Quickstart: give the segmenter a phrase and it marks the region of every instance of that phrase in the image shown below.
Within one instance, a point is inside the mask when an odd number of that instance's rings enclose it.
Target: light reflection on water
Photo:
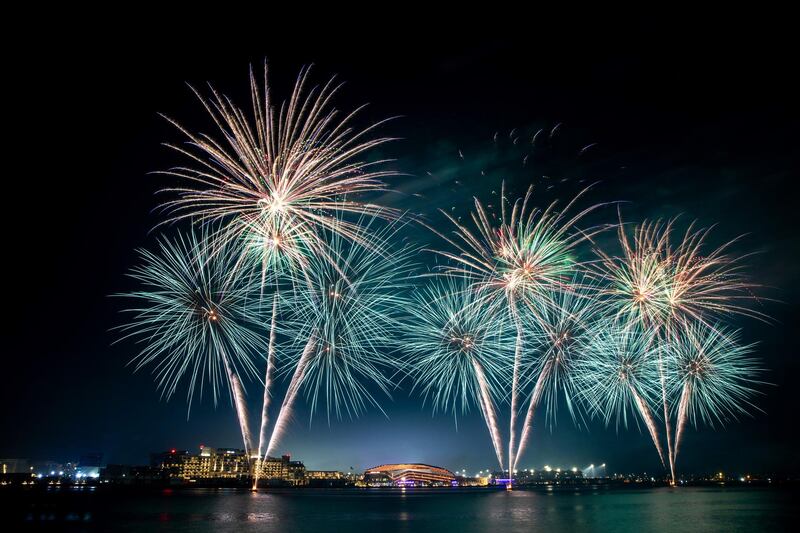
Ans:
[[[627,531],[670,531],[683,530],[724,531],[785,530],[793,517],[794,491],[768,489],[660,488],[629,490],[504,490],[361,490],[311,489],[250,492],[245,490],[176,490],[169,493],[133,493],[122,497],[117,493],[83,495],[83,500],[70,499],[49,501],[42,504],[48,513],[27,512],[22,520],[29,522],[79,522],[88,529],[138,531],[229,531],[239,533],[251,531],[376,531],[383,533],[394,531],[413,531],[462,532],[500,530],[504,532],[523,531],[545,531],[549,533],[604,530]]]

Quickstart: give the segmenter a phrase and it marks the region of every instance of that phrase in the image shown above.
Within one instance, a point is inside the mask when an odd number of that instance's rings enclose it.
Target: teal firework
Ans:
[[[655,340],[654,334],[651,330],[629,327],[611,319],[599,325],[591,334],[587,335],[580,348],[585,356],[580,358],[576,365],[575,382],[578,397],[589,411],[609,425],[613,419],[618,430],[620,425],[627,427],[630,421],[638,423],[640,419],[646,426],[663,465],[665,459],[659,438],[652,406],[660,396],[659,388],[658,351],[663,349]]]
[[[687,422],[697,426],[699,421],[711,425],[722,425],[727,421],[757,409],[751,402],[761,371],[758,361],[752,355],[754,345],[745,345],[740,342],[740,333],[721,326],[712,327],[701,323],[693,323],[679,335],[675,335],[669,347],[666,369],[668,392],[674,401],[677,422],[674,453],[676,458]]]
[[[266,344],[259,331],[262,327],[261,319],[248,304],[254,293],[254,280],[238,275],[244,271],[232,267],[240,259],[239,250],[231,246],[214,247],[209,241],[207,232],[197,233],[192,231],[172,238],[160,238],[158,251],[139,250],[141,264],[131,270],[130,274],[142,287],[138,290],[122,295],[133,303],[125,310],[131,318],[118,328],[123,334],[123,339],[135,339],[141,350],[132,362],[137,370],[152,365],[158,387],[166,398],[170,398],[183,381],[187,386],[187,400],[190,406],[197,390],[201,395],[205,386],[209,386],[215,404],[223,389],[229,388],[236,408],[246,447],[250,446],[242,380],[256,375],[255,362],[262,358]]]
[[[374,220],[365,226],[371,231],[372,246],[364,246],[343,238],[335,231],[326,236],[331,251],[329,258],[313,257],[313,267],[298,276],[284,306],[289,312],[280,329],[290,338],[290,345],[281,352],[293,355],[283,360],[284,373],[292,373],[284,401],[276,422],[268,452],[274,447],[285,429],[290,411],[297,395],[304,392],[313,414],[323,405],[328,417],[357,417],[370,406],[381,409],[377,393],[388,396],[395,385],[392,378],[399,368],[395,353],[402,315],[408,307],[407,294],[413,269],[412,256],[415,249],[397,244],[397,224],[387,224]]]
[[[600,311],[595,298],[596,289],[585,276],[576,274],[568,282],[570,289],[557,291],[547,298],[549,304],[540,307],[537,312],[525,311],[523,321],[531,339],[531,349],[527,371],[522,379],[523,387],[531,391],[518,449],[515,455],[517,463],[525,450],[533,425],[534,413],[541,406],[545,411],[546,420],[551,429],[556,422],[559,402],[563,401],[573,421],[578,421],[579,413],[574,401],[577,390],[576,381],[579,377],[581,358],[586,355],[581,346],[592,333]],[[524,384],[533,383],[532,389]]]
[[[479,299],[463,280],[442,278],[417,291],[408,310],[410,315],[403,338],[403,345],[406,352],[409,372],[414,381],[414,386],[432,405],[434,412],[439,410],[464,413],[473,405],[478,405],[486,422],[500,466],[503,467],[502,450],[495,406],[502,397],[513,366],[513,330],[505,320],[506,314],[494,312]]]

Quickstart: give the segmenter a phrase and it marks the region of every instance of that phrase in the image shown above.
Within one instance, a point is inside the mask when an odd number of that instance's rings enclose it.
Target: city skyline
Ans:
[[[391,180],[401,194],[386,198],[397,209],[412,209],[411,194],[426,194],[426,216],[439,207],[465,214],[472,195],[492,201],[482,170],[492,173],[492,186],[506,178],[518,194],[534,179],[570,180],[563,188],[570,194],[581,180],[596,182],[590,201],[624,201],[625,220],[682,215],[682,224],[698,218],[703,226],[718,223],[714,234],[719,244],[746,233],[736,252],[759,252],[748,260],[748,272],[764,287],[758,307],[773,320],[771,324],[736,320],[768,369],[757,403],[764,410],[717,429],[688,430],[681,459],[683,471],[745,470],[797,472],[788,422],[797,404],[789,379],[798,365],[791,356],[798,342],[790,336],[797,319],[796,242],[791,225],[791,203],[779,190],[794,156],[786,119],[777,107],[736,109],[721,122],[718,115],[761,85],[750,82],[722,94],[729,82],[740,81],[732,60],[707,73],[702,58],[692,58],[688,50],[656,52],[680,72],[672,81],[642,53],[621,59],[603,56],[579,59],[574,71],[555,58],[544,59],[537,72],[516,73],[509,68],[522,56],[516,42],[487,51],[472,46],[462,52],[492,77],[448,102],[446,97],[469,85],[472,70],[446,54],[427,59],[420,70],[397,49],[387,51],[395,65],[338,59],[333,51],[314,58],[306,51],[268,55],[277,86],[285,90],[300,67],[315,60],[320,82],[336,72],[349,83],[345,103],[371,101],[368,118],[404,115],[385,129],[406,139],[380,149],[381,156],[395,157],[393,168],[412,177]],[[161,200],[152,194],[163,184],[147,174],[176,162],[158,143],[176,138],[156,111],[207,128],[183,82],[201,85],[208,79],[225,91],[241,97],[247,65],[261,61],[260,49],[228,59],[188,62],[173,72],[169,59],[149,55],[129,72],[114,71],[109,81],[95,73],[91,56],[76,67],[89,83],[115,83],[125,96],[144,95],[117,122],[103,117],[102,108],[114,100],[100,94],[100,104],[85,107],[91,124],[101,124],[114,134],[99,140],[101,164],[86,171],[94,183],[90,191],[76,191],[64,184],[43,201],[52,213],[64,213],[67,198],[77,216],[64,218],[58,241],[46,252],[27,242],[16,242],[33,263],[21,279],[44,278],[42,285],[21,284],[27,291],[18,316],[29,317],[57,298],[57,317],[44,337],[24,320],[13,328],[12,350],[32,356],[12,360],[9,374],[26,378],[5,388],[5,406],[1,423],[16,428],[11,442],[0,445],[0,457],[76,456],[90,450],[102,451],[113,463],[137,463],[141,454],[160,449],[192,449],[206,441],[235,448],[241,437],[227,397],[214,409],[208,397],[192,408],[190,419],[181,394],[168,403],[160,400],[147,370],[132,375],[126,366],[137,347],[111,344],[116,338],[108,330],[119,324],[120,304],[106,296],[132,289],[123,274],[135,261],[133,247],[152,247],[159,214],[150,212]],[[320,415],[309,427],[310,411],[304,401],[296,404],[294,419],[276,453],[310,458],[307,467],[345,471],[401,460],[479,470],[494,466],[494,454],[478,409],[460,417],[430,411],[405,379],[383,404],[389,418],[372,409],[359,418],[327,421]],[[616,430],[594,420],[579,428],[563,415],[554,427],[535,431],[522,465],[606,462],[626,471],[657,471],[661,466],[644,429]],[[531,168],[509,163],[520,159],[511,131],[534,132],[543,128],[555,138]],[[56,147],[57,159],[76,164],[71,139]],[[251,414],[260,412],[259,386],[250,382],[247,402]],[[699,96],[681,83],[698,76],[709,84]],[[571,82],[587,76],[596,93],[579,92]],[[406,91],[429,76],[436,82],[426,93]],[[417,228],[410,235],[429,245],[434,239]],[[468,101],[483,94],[484,109],[473,109]],[[60,110],[65,121],[75,121],[72,110]],[[705,105],[706,119],[691,113]]]

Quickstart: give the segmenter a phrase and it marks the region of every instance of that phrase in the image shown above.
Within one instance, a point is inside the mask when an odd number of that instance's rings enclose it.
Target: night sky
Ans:
[[[487,199],[503,178],[517,194],[546,179],[557,186],[536,196],[539,203],[572,196],[581,186],[597,182],[585,203],[619,201],[626,221],[681,215],[681,223],[717,224],[710,241],[719,244],[745,233],[735,252],[759,252],[748,260],[748,270],[766,299],[759,309],[775,319],[772,324],[736,319],[747,342],[759,342],[758,353],[769,370],[758,404],[765,412],[721,428],[688,432],[678,466],[685,471],[800,471],[792,434],[797,412],[798,240],[797,231],[798,133],[796,59],[779,31],[766,41],[732,31],[703,37],[673,34],[655,35],[645,27],[627,36],[539,31],[471,42],[416,31],[304,35],[303,39],[271,33],[224,36],[193,28],[140,27],[130,31],[73,27],[45,32],[48,56],[16,55],[7,66],[14,74],[6,102],[5,198],[7,207],[4,264],[6,325],[3,355],[0,457],[69,460],[89,451],[102,451],[108,463],[145,463],[149,452],[173,447],[195,450],[199,444],[239,447],[240,437],[231,406],[224,402],[215,409],[208,397],[194,407],[189,421],[182,391],[168,403],[160,399],[148,371],[133,374],[126,364],[136,351],[131,344],[112,345],[122,303],[109,295],[134,288],[124,273],[136,263],[135,248],[154,245],[162,178],[149,173],[183,162],[160,143],[181,141],[179,133],[157,115],[161,111],[197,131],[211,131],[213,126],[187,87],[209,81],[243,106],[247,105],[247,68],[268,58],[275,97],[286,96],[300,67],[314,63],[314,81],[323,82],[334,73],[347,83],[336,105],[343,110],[368,101],[362,122],[400,115],[380,131],[403,138],[375,154],[395,158],[392,168],[407,174],[390,182],[397,191],[381,200],[441,222],[437,207],[466,214],[472,194]],[[419,461],[456,469],[478,470],[495,465],[489,437],[477,411],[466,417],[436,416],[405,386],[384,403],[389,420],[377,413],[329,424],[322,415],[309,426],[307,410],[301,406],[281,448],[315,468],[360,470],[384,462]],[[635,429],[617,432],[595,423],[579,429],[564,415],[553,430],[538,428],[521,467],[607,465],[610,471],[653,471],[661,468],[648,436]],[[559,124],[558,130],[532,153],[526,141],[541,127],[547,132]],[[408,236],[426,245],[437,242],[423,228],[409,228]],[[250,385],[251,412],[260,410],[258,387]],[[599,212],[596,220],[614,222],[616,206]],[[510,133],[514,128],[524,146],[512,145]],[[409,193],[425,194],[424,203]]]

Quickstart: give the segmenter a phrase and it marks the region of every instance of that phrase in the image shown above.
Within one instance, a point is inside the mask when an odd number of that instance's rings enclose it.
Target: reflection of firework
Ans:
[[[580,349],[585,356],[578,360],[575,371],[576,388],[579,397],[593,415],[602,418],[608,425],[613,418],[617,426],[628,427],[629,411],[634,417],[638,415],[646,425],[663,465],[665,460],[653,414],[649,406],[660,394],[657,383],[659,376],[656,351],[661,349],[654,341],[653,332],[618,324],[614,320],[605,322],[587,335]]]
[[[434,409],[466,412],[473,402],[479,406],[490,433],[499,464],[503,468],[502,447],[495,409],[496,398],[507,380],[511,354],[507,348],[509,337],[509,325],[503,323],[503,316],[491,313],[475,299],[475,294],[464,284],[449,278],[434,283],[418,292],[409,308],[411,316],[402,342],[409,356],[408,367],[423,397],[430,400]]]
[[[748,400],[756,393],[751,386],[758,382],[754,379],[760,371],[757,361],[750,356],[753,347],[741,345],[738,340],[738,331],[730,332],[721,326],[710,327],[696,322],[673,338],[667,360],[668,387],[671,398],[677,401],[676,413],[677,421],[675,436],[674,455],[676,459],[687,421],[697,426],[698,418],[709,425],[722,424],[730,417],[734,419],[756,407]]]
[[[299,358],[285,367],[287,372],[293,369],[291,381],[267,449],[267,454],[275,447],[282,434],[297,394],[304,388],[313,413],[321,402],[325,404],[328,416],[359,416],[369,404],[381,408],[366,383],[388,395],[394,384],[386,374],[397,365],[391,353],[395,347],[395,338],[401,314],[408,308],[405,296],[411,274],[410,256],[413,251],[410,247],[396,248],[390,242],[399,230],[396,224],[389,224],[380,229],[374,220],[362,227],[370,233],[371,245],[367,247],[344,239],[334,230],[326,237],[333,261],[312,256],[312,267],[294,283],[295,289],[287,298],[291,315],[282,327],[293,340],[293,352],[300,352]]]
[[[144,347],[135,360],[136,369],[155,363],[156,382],[166,397],[172,396],[181,381],[188,376],[188,399],[190,406],[197,387],[210,382],[215,403],[221,387],[226,383],[230,387],[246,448],[251,447],[241,376],[255,376],[254,359],[262,354],[266,343],[257,332],[260,325],[258,316],[247,312],[247,301],[253,289],[252,283],[232,270],[239,252],[231,246],[211,250],[206,234],[199,236],[192,232],[170,240],[161,238],[159,254],[141,250],[142,265],[133,269],[130,275],[145,286],[141,290],[123,295],[136,301],[136,306],[128,309],[134,317],[119,329],[128,337],[135,337]]]

